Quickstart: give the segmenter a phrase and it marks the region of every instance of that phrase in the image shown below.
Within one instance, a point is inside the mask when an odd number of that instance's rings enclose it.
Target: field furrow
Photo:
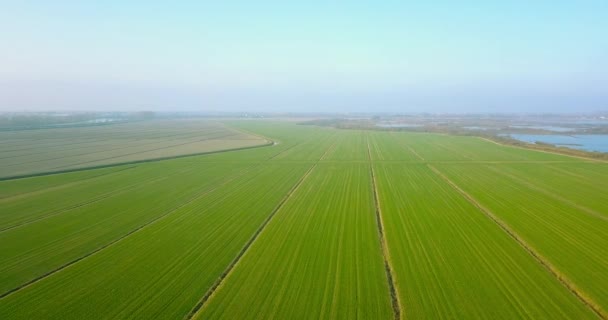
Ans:
[[[19,197],[30,196],[35,195],[80,183],[89,179],[93,179],[99,177],[109,174],[113,174],[121,171],[130,169],[134,167],[133,165],[120,166],[90,170],[85,170],[53,175],[47,175],[36,177],[25,178],[14,180],[0,180],[0,203],[4,203],[12,201]]]
[[[231,171],[235,175],[247,168],[216,164],[195,170],[172,175],[163,180],[136,188],[131,192],[118,194],[83,207],[79,207],[18,228],[11,229],[0,233],[0,292],[4,293],[81,257],[145,224],[166,212],[178,207],[192,197],[213,188],[223,180],[229,179]]]
[[[322,318],[333,319],[339,318],[348,319],[362,318],[391,319],[393,315],[377,231],[368,165],[337,165],[320,163],[301,187],[276,215],[225,281],[198,314],[198,319],[248,319],[265,318],[288,319]]]
[[[487,318],[498,319],[528,318],[532,319],[549,318],[554,319],[593,318],[594,314],[513,240],[481,212],[424,165],[411,165],[406,167],[390,164],[375,164],[381,211],[385,225],[385,231],[404,318],[452,319]]]
[[[278,120],[226,120],[222,123],[203,120],[159,120],[96,126],[0,132],[0,319],[518,319],[608,319],[608,167],[606,163],[503,145],[477,137],[406,131],[398,127],[367,131],[367,123],[347,129]],[[49,174],[53,169],[71,171]]]
[[[605,236],[608,232],[608,220],[584,212],[574,204],[558,200],[523,183],[505,176],[498,175],[492,170],[480,166],[458,165],[444,165],[437,168],[460,188],[469,194],[485,207],[492,212],[536,251],[555,267],[588,300],[605,315],[608,308],[608,240]]]
[[[552,197],[557,201],[564,202],[575,206],[583,212],[608,219],[608,194],[603,187],[608,188],[608,176],[602,175],[601,167],[606,165],[594,164],[589,167],[597,169],[590,174],[583,177],[572,176],[556,170],[554,166],[531,165],[525,164],[508,164],[510,165],[486,166],[500,176],[517,181],[535,190]],[[572,164],[567,167],[574,168],[580,164]]]
[[[118,318],[181,318],[185,316],[221,274],[267,217],[280,200],[304,173],[307,167],[303,165],[277,165],[265,166],[218,188],[207,195],[180,208],[172,214],[122,241],[86,259],[0,300],[0,313],[16,319],[46,318],[51,319]]]

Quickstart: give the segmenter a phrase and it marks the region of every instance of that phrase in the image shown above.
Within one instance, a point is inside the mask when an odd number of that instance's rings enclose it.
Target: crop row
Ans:
[[[489,166],[487,168],[495,172],[499,178],[518,181],[528,186],[537,191],[554,198],[557,201],[564,201],[575,205],[583,211],[593,215],[604,216],[608,219],[608,178],[608,166],[592,163],[578,163],[565,166],[558,164],[545,165],[527,164],[513,164]],[[577,168],[588,169],[590,173],[582,175],[573,174]]]
[[[216,189],[212,192],[180,208],[166,217],[102,251],[86,259],[0,300],[0,313],[9,317],[26,318],[68,319],[137,317],[142,318],[180,318],[186,315],[220,275],[280,200],[303,174],[306,166],[292,165],[264,166]]]
[[[376,169],[382,216],[397,287],[405,318],[461,318],[501,318],[505,319],[522,318],[536,319],[543,318],[559,319],[588,318],[593,314],[513,240],[488,218],[424,165],[411,165],[406,167],[390,164],[376,164]]]
[[[68,173],[26,178],[15,180],[8,180],[0,181],[0,201],[4,202],[14,197],[23,197],[27,194],[32,194],[36,192],[45,192],[54,188],[60,188],[67,185],[81,182],[88,179],[98,177],[106,174],[110,174],[114,172],[124,170],[125,167],[118,166],[116,167],[111,167],[98,169],[94,170],[78,171]]]
[[[388,286],[381,254],[371,189],[369,166],[361,164],[353,165],[319,164],[292,197],[276,215],[198,315],[200,319],[257,319],[264,318],[287,319],[309,318],[344,319],[390,319],[392,315]]]
[[[602,189],[608,188],[608,166],[600,163],[586,163],[574,158],[502,146],[477,138],[415,133],[338,130],[279,122],[243,121],[230,125],[274,139],[275,146],[140,164],[0,182],[0,294],[11,292],[0,300],[0,313],[10,318],[183,318],[196,311],[195,318],[393,318],[395,303],[403,318],[594,318],[593,310],[608,310],[608,242],[607,198]],[[154,133],[141,124],[119,125],[120,129],[143,138]],[[166,123],[158,129],[163,133],[180,131]],[[187,123],[185,131],[194,132],[196,123]],[[384,228],[381,234],[376,216],[377,209]],[[379,208],[374,204],[374,186],[378,194]],[[6,144],[18,148],[18,139]],[[67,137],[59,133],[58,144]]]
[[[588,214],[573,202],[563,200],[526,183],[521,178],[517,180],[503,174],[498,170],[481,166],[459,165],[442,165],[439,170],[463,190],[469,194],[501,220],[555,268],[564,281],[572,286],[574,291],[586,299],[598,309],[608,310],[608,248],[608,222],[605,217]],[[575,200],[585,205],[585,198],[580,198]],[[590,199],[594,197],[590,192]]]
[[[575,162],[580,160],[575,158],[559,155],[545,153],[506,146],[501,146],[495,143],[475,137],[463,137],[433,134],[407,133],[396,134],[399,140],[419,154],[426,161],[535,161],[571,161]]]
[[[197,168],[182,168],[173,173],[164,171],[162,166],[156,166],[156,173],[145,170],[151,177],[158,177],[149,183],[141,183],[123,192],[114,193],[111,196],[84,206],[73,207],[17,228],[10,229],[0,233],[0,292],[4,293],[60,267],[122,237],[131,231],[153,220],[201,193],[216,187],[222,181],[244,169],[230,165],[216,164]],[[80,201],[80,195],[77,190],[71,193],[64,193],[62,199],[67,198],[73,201]],[[114,182],[125,182],[137,177],[137,170],[134,175],[129,174]],[[37,214],[46,214],[43,210]]]

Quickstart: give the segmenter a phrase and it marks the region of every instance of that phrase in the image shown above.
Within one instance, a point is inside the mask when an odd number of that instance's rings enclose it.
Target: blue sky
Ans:
[[[439,112],[502,112],[591,111],[608,109],[608,1],[600,1],[347,1],[334,2],[320,1],[182,1],[178,3],[146,1],[17,1],[2,4],[0,18],[0,110],[113,110],[338,111]]]

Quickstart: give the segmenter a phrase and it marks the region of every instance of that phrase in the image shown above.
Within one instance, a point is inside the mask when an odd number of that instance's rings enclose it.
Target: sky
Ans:
[[[220,111],[313,112],[587,112],[608,110],[608,0],[422,1],[158,1],[0,1],[0,111],[78,110],[83,111]]]

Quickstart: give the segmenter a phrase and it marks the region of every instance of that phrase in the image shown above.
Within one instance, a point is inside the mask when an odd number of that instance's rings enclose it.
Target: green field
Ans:
[[[101,127],[36,130],[1,134],[0,175],[6,177],[80,168],[84,170],[0,180],[0,318],[5,319],[499,319],[608,319],[608,163],[500,145],[480,138],[421,133],[349,130],[297,125],[286,121],[234,121],[219,123],[188,121],[181,124],[152,122],[131,123]],[[223,150],[219,152],[148,162],[137,161]]]

